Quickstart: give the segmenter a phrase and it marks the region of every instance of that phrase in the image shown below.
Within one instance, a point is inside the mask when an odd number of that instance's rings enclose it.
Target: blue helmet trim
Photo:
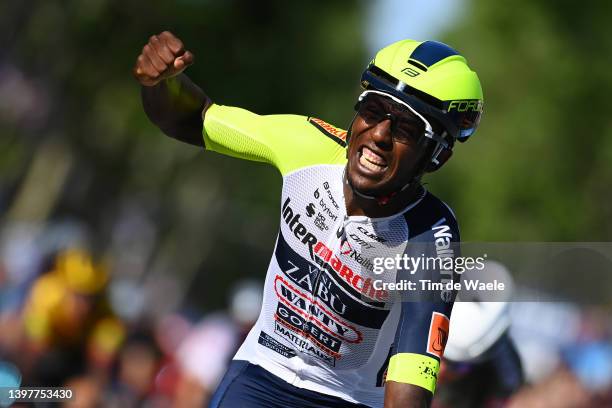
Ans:
[[[415,48],[409,58],[418,61],[428,67],[452,55],[459,55],[458,51],[443,43],[434,41],[425,41]]]

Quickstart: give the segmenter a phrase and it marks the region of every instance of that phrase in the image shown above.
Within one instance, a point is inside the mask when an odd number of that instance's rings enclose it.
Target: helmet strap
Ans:
[[[432,154],[431,162],[435,165],[433,166],[439,166],[440,164],[438,158],[440,154],[445,148],[445,147],[442,143],[438,141],[435,148],[433,153]],[[445,130],[440,137],[443,139],[447,136],[447,132]]]
[[[356,111],[348,127],[346,139],[346,144],[347,154],[348,156],[348,147],[350,140],[352,132],[352,128],[353,124],[356,119],[358,115],[357,109],[355,109]]]

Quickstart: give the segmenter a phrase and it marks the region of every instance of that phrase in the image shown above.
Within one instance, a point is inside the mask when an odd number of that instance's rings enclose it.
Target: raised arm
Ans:
[[[206,94],[182,72],[194,62],[194,55],[185,49],[181,40],[167,30],[157,35],[151,36],[136,61],[133,71],[134,76],[142,86],[141,94],[144,109],[149,119],[167,135],[184,142],[200,146],[204,145],[202,136],[203,120],[203,114],[213,102]]]

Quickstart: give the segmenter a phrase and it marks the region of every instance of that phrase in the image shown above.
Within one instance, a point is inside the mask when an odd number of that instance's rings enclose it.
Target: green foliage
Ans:
[[[446,40],[460,50],[480,76],[485,94],[485,114],[478,132],[467,144],[456,146],[454,159],[438,174],[431,178],[431,184],[457,211],[464,239],[475,241],[530,241],[605,241],[612,235],[612,170],[610,163],[612,148],[612,123],[606,108],[612,88],[608,59],[612,52],[612,28],[607,22],[611,6],[601,0],[578,5],[564,1],[518,1],[508,5],[482,0],[472,0],[464,21],[446,36]]]
[[[217,103],[240,106],[261,113],[297,113],[316,116],[344,125],[351,119],[357,81],[368,57],[363,54],[360,26],[360,9],[357,1],[283,2],[279,0],[183,1],[126,2],[117,0],[71,1],[43,0],[0,4],[2,37],[10,41],[2,53],[40,95],[45,96],[31,109],[45,112],[35,126],[26,126],[27,119],[0,116],[2,131],[0,166],[4,175],[0,191],[18,192],[28,170],[30,157],[36,157],[44,140],[52,139],[68,148],[73,164],[61,195],[53,202],[51,218],[76,217],[89,225],[99,252],[108,251],[114,223],[127,202],[153,217],[158,230],[156,245],[148,265],[153,269],[163,264],[166,273],[182,276],[198,301],[207,305],[224,303],[226,289],[240,277],[263,278],[278,225],[278,212],[281,177],[270,167],[221,157],[169,139],[148,122],[140,103],[139,87],[130,72],[136,58],[149,36],[167,29],[175,33],[196,56],[196,63],[186,71]],[[11,205],[10,198],[3,205],[8,209]]]

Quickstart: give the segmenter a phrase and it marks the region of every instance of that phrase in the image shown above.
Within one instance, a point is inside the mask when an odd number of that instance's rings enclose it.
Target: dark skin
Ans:
[[[416,199],[419,188],[419,180],[429,159],[434,143],[421,145],[416,142],[402,143],[395,141],[392,136],[391,128],[391,120],[384,120],[377,123],[370,123],[361,116],[357,115],[351,126],[351,138],[347,152],[347,176],[352,186],[362,193],[377,197],[390,195],[396,192],[400,191],[391,197],[387,203],[382,206],[377,200],[367,199],[355,194],[351,188],[345,183],[344,188],[348,215],[365,215],[371,217],[383,217],[396,214]],[[379,158],[375,160],[385,163],[383,167],[375,166],[368,167],[363,157],[365,149]],[[412,181],[412,185],[400,192],[402,188]]]
[[[193,54],[185,49],[182,41],[167,30],[157,35],[151,36],[138,57],[132,73],[142,86],[141,92],[144,110],[150,120],[169,136],[191,144],[203,146],[202,134],[203,120],[203,115],[212,102],[205,93],[182,72],[195,61]]]
[[[352,185],[362,193],[375,196],[386,195],[399,190],[409,182],[416,180],[410,187],[394,195],[384,206],[375,200],[358,197],[346,183],[344,190],[348,215],[365,215],[371,217],[382,217],[392,215],[400,211],[417,198],[418,179],[426,170],[432,146],[422,146],[415,143],[400,143],[394,140],[391,133],[391,122],[388,118],[377,123],[370,123],[358,115],[351,125],[351,138],[347,152],[347,175]],[[185,49],[182,41],[167,30],[151,37],[138,57],[132,73],[142,86],[143,107],[150,120],[169,136],[191,144],[203,146],[202,130],[204,113],[212,104],[211,99],[182,72],[195,61],[193,54]],[[385,408],[411,408],[430,407],[432,394],[423,388],[410,384],[387,381],[385,388]],[[376,167],[363,161],[364,148],[369,150],[368,154],[376,157],[375,161],[384,164]],[[449,154],[441,157],[442,164],[449,158]]]

